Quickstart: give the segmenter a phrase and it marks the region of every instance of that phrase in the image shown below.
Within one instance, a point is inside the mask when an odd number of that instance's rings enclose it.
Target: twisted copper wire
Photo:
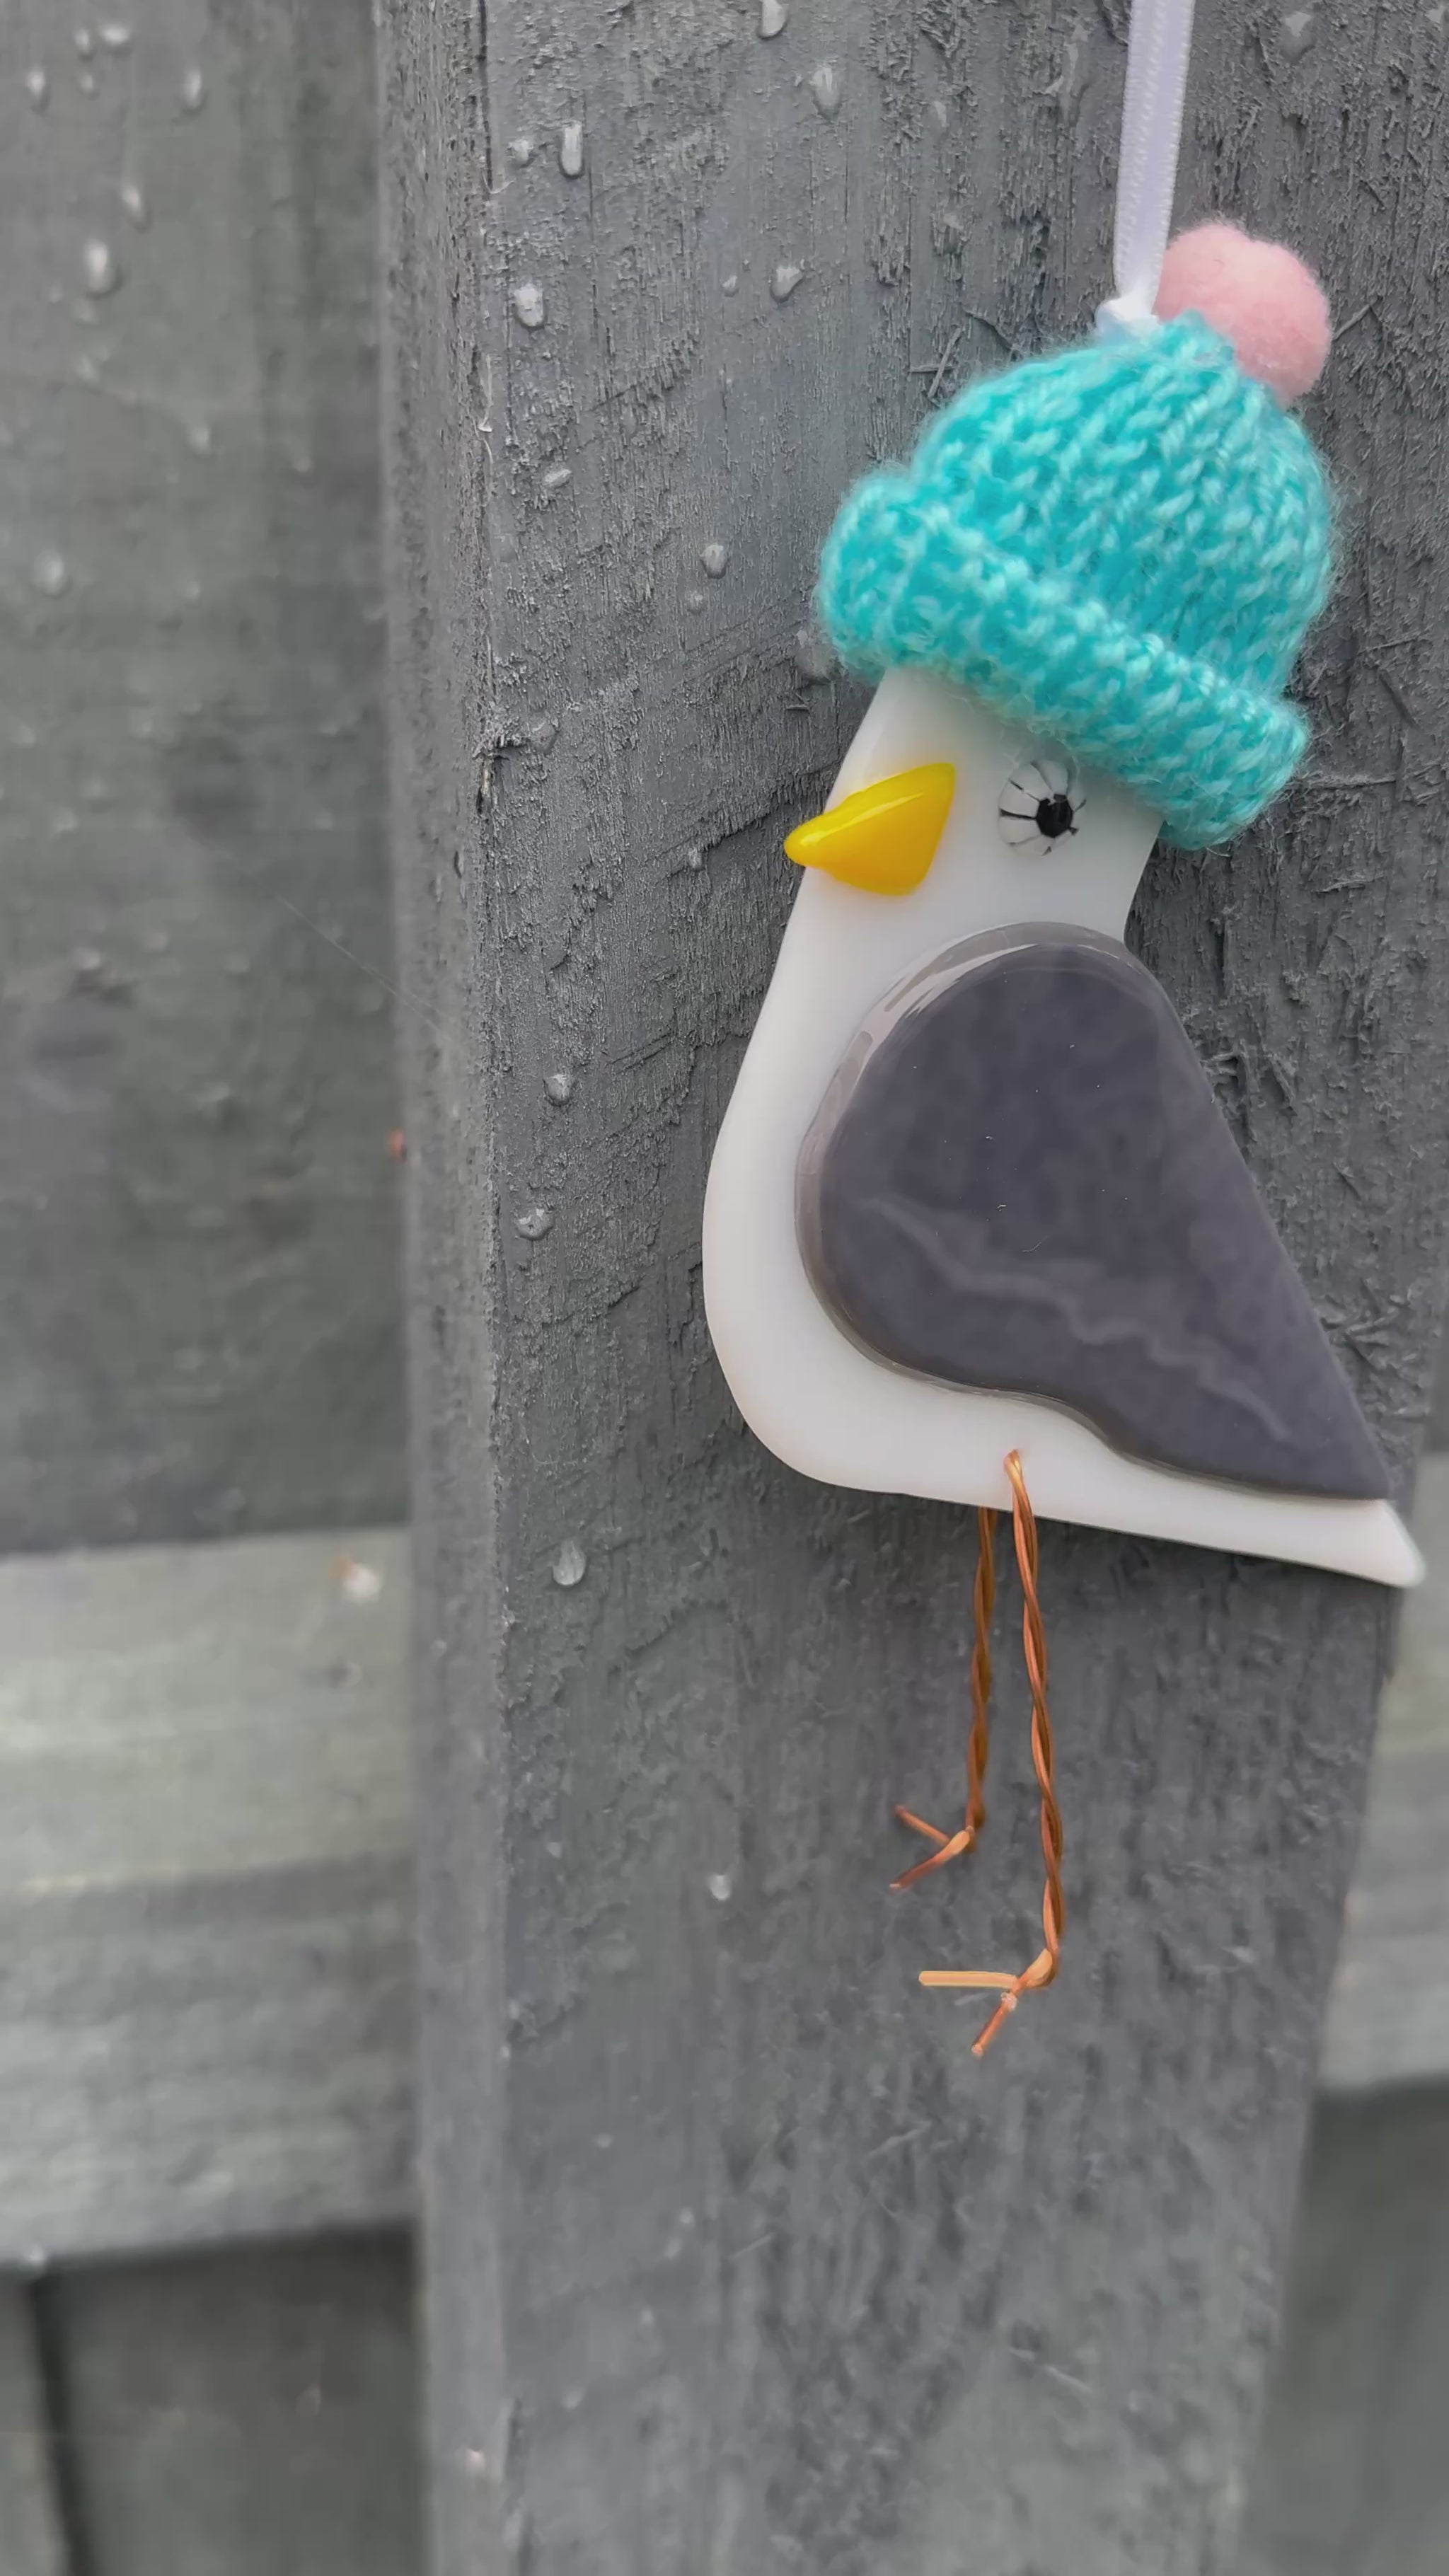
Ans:
[[[1014,1975],[997,1971],[929,1970],[920,1973],[922,1986],[995,1990],[1000,1994],[996,2007],[973,2046],[973,2055],[981,2057],[1024,1992],[1043,1990],[1056,1977],[1065,1922],[1061,1869],[1063,1831],[1054,1786],[1054,1749],[1047,1698],[1047,1652],[1038,1592],[1039,1555],[1036,1526],[1018,1453],[1013,1450],[1003,1462],[1013,1495],[1013,1537],[1023,1596],[1022,1637],[1032,1707],[1031,1748],[1040,1801],[1040,1834],[1045,1874],[1042,1904],[1043,1948],[1026,1968]]]
[[[973,1594],[973,1647],[968,1678],[972,1716],[966,1747],[966,1792],[962,1827],[949,1837],[901,1805],[894,1807],[895,1818],[937,1846],[932,1853],[891,1882],[892,1890],[898,1893],[972,1847],[986,1818],[983,1787],[989,1749],[987,1714],[992,1676],[989,1648],[989,1629],[995,1594],[994,1550],[995,1510],[980,1508],[977,1515],[978,1545]]]

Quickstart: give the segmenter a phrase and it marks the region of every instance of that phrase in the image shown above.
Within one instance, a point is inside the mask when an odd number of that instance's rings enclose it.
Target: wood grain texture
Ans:
[[[75,10],[38,0],[0,25],[0,149],[8,248],[0,281],[0,962],[0,1549],[55,1546],[400,1517],[404,1502],[396,1316],[390,932],[382,821],[372,46],[366,0],[154,0],[121,18],[131,42],[77,52]],[[44,106],[30,104],[27,70],[49,84]]]
[[[0,1961],[0,2262],[23,2262],[400,2217],[411,2209],[411,1806],[404,1719],[407,1606],[401,1533],[354,1532],[176,1550],[140,1549],[0,1564]],[[338,1565],[382,1578],[375,1599],[349,1600]]]
[[[32,2289],[27,2283],[0,2274],[0,2554],[6,2576],[73,2576],[62,2521],[42,2369],[36,2336]]]
[[[341,2239],[92,2269],[49,2281],[40,2292],[64,2429],[63,2451],[85,2576],[417,2576],[421,2545],[409,2251],[402,2239]]]
[[[1283,2350],[1273,2378],[1248,2517],[1240,2576],[1438,2576],[1444,2565],[1449,2483],[1444,2454],[1443,2393],[1449,2382],[1449,2096],[1440,2091],[1322,2105],[1315,2121],[1295,2234]]]
[[[349,2223],[386,2223],[410,2205],[412,1824],[404,1654],[410,1595],[403,1534],[384,1531],[0,1564],[0,1615],[10,1654],[0,1685],[0,1910],[11,1939],[0,2007],[0,2242],[11,2259]],[[1430,1579],[1408,1607],[1399,1662],[1384,1699],[1365,1822],[1325,2026],[1319,2079],[1338,2091],[1449,2076],[1449,1928],[1442,1856],[1449,1829],[1449,1697],[1442,1640],[1449,1589],[1449,1460],[1430,1459],[1420,1478],[1416,1518]],[[349,1602],[337,1583],[340,1564],[384,1579],[376,1600]]]
[[[745,1436],[713,1368],[698,1295],[702,1174],[789,900],[778,837],[822,792],[861,702],[796,661],[814,554],[843,483],[970,370],[1084,324],[1103,286],[1126,11],[801,0],[771,42],[746,0],[671,0],[598,18],[543,0],[523,11],[385,12],[391,555],[402,979],[431,1015],[408,1023],[428,2022],[423,2057],[439,2566],[646,2576],[800,2568],[876,2576],[1195,2576],[1230,2565],[1389,1622],[1388,1605],[1352,1583],[1050,1528],[1042,1552],[1067,1840],[1066,1974],[976,2067],[970,2014],[915,1992],[918,1964],[1024,1958],[1038,1889],[1021,1683],[1004,1683],[989,1841],[967,1871],[893,1901],[892,1798],[931,1811],[958,1780],[971,1532],[952,1512],[807,1489]],[[1154,863],[1133,934],[1185,1016],[1404,1488],[1426,1400],[1444,1248],[1444,917],[1436,897],[1446,583],[1438,269],[1446,231],[1441,39],[1395,0],[1321,8],[1307,52],[1223,1],[1202,11],[1181,200],[1290,233],[1328,278],[1342,327],[1315,418],[1345,490],[1343,581],[1304,667],[1320,725],[1316,773],[1231,852]],[[582,176],[559,168],[563,122],[583,121]],[[550,1571],[571,1539],[588,1568],[568,1589]]]
[[[1424,1588],[1407,1602],[1394,1672],[1383,1695],[1365,1821],[1347,1904],[1320,2064],[1320,2083],[1330,2090],[1360,2091],[1387,2086],[1449,2080],[1449,1680],[1449,1458],[1433,1456],[1420,1469],[1414,1524],[1428,1567]]]

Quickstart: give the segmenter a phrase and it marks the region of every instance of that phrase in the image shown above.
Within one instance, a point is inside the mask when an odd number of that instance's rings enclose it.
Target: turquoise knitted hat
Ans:
[[[871,473],[843,501],[823,552],[816,609],[844,664],[873,678],[892,665],[915,662],[946,674],[1001,712],[1121,780],[1162,813],[1167,836],[1189,848],[1224,840],[1248,823],[1287,781],[1306,747],[1307,724],[1282,691],[1308,625],[1325,600],[1330,574],[1330,504],[1323,471],[1308,436],[1196,312],[1021,365],[969,385],[924,431],[909,465]]]

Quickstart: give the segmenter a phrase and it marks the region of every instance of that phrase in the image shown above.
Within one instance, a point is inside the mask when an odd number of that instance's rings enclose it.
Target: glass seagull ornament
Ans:
[[[789,836],[801,887],[713,1158],[704,1221],[704,1291],[713,1341],[736,1401],[759,1438],[797,1470],[835,1484],[996,1507],[1011,1502],[1003,1459],[1016,1452],[1038,1514],[1412,1584],[1422,1566],[1390,1498],[1387,1467],[1166,996],[1123,943],[1130,902],[1159,831],[1192,848],[1240,830],[1292,774],[1307,730],[1282,688],[1329,579],[1329,502],[1315,451],[1285,403],[1314,380],[1328,343],[1318,286],[1291,255],[1216,224],[1169,250],[1154,321],[974,383],[928,427],[909,466],[871,475],[844,503],[823,555],[818,611],[844,661],[880,682],[823,812]]]

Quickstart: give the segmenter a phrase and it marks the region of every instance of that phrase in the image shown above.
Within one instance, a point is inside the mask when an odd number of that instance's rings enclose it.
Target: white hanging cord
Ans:
[[[1099,309],[1099,326],[1139,329],[1150,319],[1170,227],[1192,30],[1193,0],[1132,0],[1114,232],[1115,296]]]

